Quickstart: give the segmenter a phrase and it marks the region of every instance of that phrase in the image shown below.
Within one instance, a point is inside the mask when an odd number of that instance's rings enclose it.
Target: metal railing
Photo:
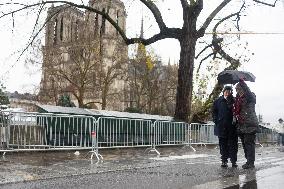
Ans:
[[[4,152],[9,151],[22,151],[67,150],[74,149],[79,150],[86,149],[90,149],[92,154],[91,156],[96,155],[97,159],[103,159],[98,153],[98,149],[103,148],[141,147],[148,147],[146,151],[159,153],[155,146],[168,146],[173,145],[188,146],[195,150],[191,145],[197,145],[218,144],[218,139],[214,134],[214,125],[210,124],[199,124],[195,123],[189,124],[182,122],[137,119],[110,117],[101,117],[96,120],[94,117],[82,115],[70,115],[42,113],[8,112],[0,112],[0,151]],[[257,140],[260,144],[267,143],[277,143],[280,139],[280,135],[273,130],[263,129],[257,136]]]
[[[191,143],[194,144],[202,145],[211,144],[218,144],[218,137],[214,135],[214,125],[212,124],[206,124],[192,123],[191,126]]]
[[[151,120],[135,119],[122,118],[110,117],[100,117],[97,122],[98,132],[98,147],[101,148],[130,147],[151,146],[151,136],[152,122]]]
[[[90,116],[70,115],[43,114],[37,113],[11,112],[2,112],[2,118],[5,114],[5,118],[4,122],[1,122],[1,131],[4,130],[1,134],[3,135],[5,140],[1,139],[1,143],[6,143],[7,149],[57,149],[88,148],[92,148],[92,143],[91,132],[96,130],[96,119]]]
[[[263,129],[261,128],[259,133],[256,134],[256,139],[258,144],[259,143],[262,147],[263,145],[264,144],[280,144],[281,139],[281,135],[274,130],[272,129]]]

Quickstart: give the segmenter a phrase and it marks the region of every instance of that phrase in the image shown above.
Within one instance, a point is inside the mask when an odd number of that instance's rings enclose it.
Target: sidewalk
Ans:
[[[159,157],[155,154],[145,154],[145,148],[111,149],[103,149],[99,151],[104,158],[103,162],[98,163],[96,159],[90,161],[90,154],[86,151],[82,151],[79,156],[74,154],[75,151],[63,152],[53,152],[9,153],[5,155],[5,157],[0,160],[0,184],[32,180],[60,177],[64,177],[74,175],[81,175],[120,171],[127,170],[151,168],[166,166],[169,164],[182,164],[186,161],[189,163],[203,163],[211,157],[210,163],[215,163],[218,168],[219,166],[219,150],[212,147],[198,147],[196,152],[193,152],[190,148],[174,147],[157,148],[162,153]],[[264,158],[271,154],[278,154],[279,157],[283,156],[283,152],[279,152],[279,148],[271,147],[259,148],[257,150],[257,158]],[[242,156],[242,149],[239,148],[240,152],[239,156]]]

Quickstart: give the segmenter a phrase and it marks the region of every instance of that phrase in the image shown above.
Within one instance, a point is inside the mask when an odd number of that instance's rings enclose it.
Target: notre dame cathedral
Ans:
[[[127,66],[128,48],[114,27],[100,15],[87,10],[85,11],[65,5],[59,6],[52,6],[48,9],[46,21],[45,45],[43,47],[43,57],[42,76],[40,86],[39,99],[41,103],[58,105],[60,96],[65,95],[69,96],[76,106],[101,109],[118,110],[123,110],[126,106],[126,82],[125,84]],[[89,6],[100,10],[109,14],[125,32],[126,28],[126,14],[124,4],[119,0],[105,1],[107,0],[89,0]]]

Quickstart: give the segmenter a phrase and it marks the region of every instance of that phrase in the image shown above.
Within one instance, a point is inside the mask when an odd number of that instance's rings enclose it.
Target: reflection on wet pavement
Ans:
[[[195,152],[177,147],[158,148],[162,155],[158,156],[155,153],[151,154],[145,153],[146,148],[124,149],[100,149],[100,154],[104,157],[103,161],[99,162],[95,159],[91,160],[89,151],[82,151],[75,153],[75,151],[53,152],[7,153],[5,157],[0,160],[0,183],[12,182],[61,177],[79,175],[84,175],[102,173],[111,173],[117,172],[118,176],[122,173],[133,175],[134,174],[146,176],[148,175],[159,178],[161,177],[179,179],[186,181],[193,179],[191,183],[193,188],[208,188],[212,189],[216,188],[248,188],[252,189],[257,188],[270,188],[277,189],[284,184],[282,181],[284,177],[284,164],[280,164],[284,162],[283,154],[278,154],[278,156],[274,156],[274,147],[263,152],[264,148],[258,148],[256,165],[256,169],[244,170],[241,168],[232,168],[230,164],[227,169],[222,169],[220,166],[219,150],[210,147],[200,148]],[[239,154],[240,158],[238,162],[239,166],[241,166],[244,160],[243,154]]]
[[[279,166],[271,168],[257,171],[254,169],[248,170],[247,173],[243,175],[239,175],[239,180],[238,184],[231,184],[233,185],[228,187],[224,187],[222,188],[231,189],[282,189],[284,184],[284,179],[283,181],[284,175],[284,167],[280,166]]]

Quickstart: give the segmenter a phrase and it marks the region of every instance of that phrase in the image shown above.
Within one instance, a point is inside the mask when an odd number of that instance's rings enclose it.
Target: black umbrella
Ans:
[[[252,73],[244,71],[232,70],[226,70],[219,73],[217,79],[219,84],[235,84],[237,83],[242,79],[246,81],[248,81],[255,82],[255,78],[256,78]]]

